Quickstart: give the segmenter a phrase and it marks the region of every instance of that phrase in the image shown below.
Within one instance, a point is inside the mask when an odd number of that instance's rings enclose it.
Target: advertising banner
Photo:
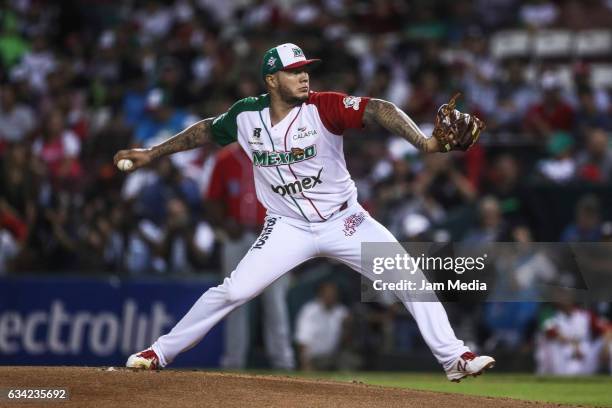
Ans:
[[[130,354],[148,347],[157,337],[169,331],[172,327],[204,292],[217,283],[210,280],[184,280],[152,279],[122,280],[115,278],[25,277],[21,278],[0,278],[0,365],[95,365],[122,366]],[[217,367],[222,350],[222,321],[196,347],[178,356],[172,367]]]

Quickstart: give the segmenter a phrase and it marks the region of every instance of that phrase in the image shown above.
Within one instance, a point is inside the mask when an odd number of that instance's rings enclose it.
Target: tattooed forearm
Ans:
[[[195,148],[200,146],[211,139],[211,128],[212,118],[207,118],[196,123],[164,142],[151,148],[151,152],[154,158],[156,158],[178,152]]]
[[[364,113],[364,121],[368,124],[375,123],[383,127],[392,133],[401,136],[415,146],[418,150],[426,152],[434,151],[429,140],[409,116],[390,102],[379,99],[371,99],[366,106]]]

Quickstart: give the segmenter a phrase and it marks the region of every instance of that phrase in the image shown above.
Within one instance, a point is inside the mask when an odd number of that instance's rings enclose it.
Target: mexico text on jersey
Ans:
[[[296,107],[282,120],[274,126],[271,126],[268,94],[246,98],[237,102],[225,113],[214,119],[212,127],[214,139],[222,146],[237,141],[251,159],[254,167],[255,184],[258,198],[271,214],[305,219],[312,222],[323,222],[344,203],[356,200],[356,187],[347,170],[343,152],[343,134],[346,129],[363,127],[363,113],[369,98],[354,97],[332,92],[311,92],[307,101]]]

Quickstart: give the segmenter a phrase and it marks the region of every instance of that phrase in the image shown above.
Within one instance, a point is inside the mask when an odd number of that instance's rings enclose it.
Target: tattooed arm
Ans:
[[[162,156],[169,155],[174,153],[192,149],[198,147],[211,140],[211,125],[213,118],[207,118],[196,123],[189,127],[162,143],[147,149],[140,149],[120,150],[114,157],[114,162],[117,166],[118,160],[127,159],[133,161],[133,167],[128,171],[133,171],[147,164],[151,161]]]
[[[428,138],[414,122],[411,118],[394,104],[385,100],[377,99],[370,99],[365,109],[363,119],[366,124],[377,124],[392,133],[401,136],[412,144],[420,151],[431,153],[440,151],[440,147],[436,139],[432,137]]]

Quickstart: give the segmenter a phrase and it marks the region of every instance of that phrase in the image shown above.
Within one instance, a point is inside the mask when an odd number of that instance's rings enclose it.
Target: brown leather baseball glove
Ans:
[[[441,151],[446,152],[453,150],[458,150],[465,151],[475,144],[485,126],[484,122],[478,118],[469,114],[461,112],[455,109],[456,101],[460,94],[458,93],[452,97],[448,103],[441,106],[436,114],[435,125],[432,134],[438,141],[441,147]]]

